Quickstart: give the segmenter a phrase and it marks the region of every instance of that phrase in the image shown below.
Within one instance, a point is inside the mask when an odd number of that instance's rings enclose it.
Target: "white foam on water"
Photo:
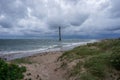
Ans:
[[[70,48],[71,50],[71,46],[73,48],[78,46],[87,44],[88,43],[92,43],[97,41],[95,40],[91,40],[87,42],[82,42],[68,43],[61,43],[57,45],[44,46],[44,48],[35,49],[33,50],[19,51],[0,51],[0,54],[4,55],[2,54],[6,55],[7,54],[15,54],[19,53],[23,54],[28,53],[26,54],[31,54],[34,53],[32,54],[37,53],[49,51],[54,51],[58,50],[56,51],[61,50],[64,48],[65,49],[66,48]]]
[[[61,43],[57,45],[44,46],[44,48],[37,49],[24,51],[8,51],[10,52],[6,51],[0,51],[0,56],[5,56],[5,57],[10,59],[8,60],[10,60],[23,57],[30,56],[34,54],[36,54],[45,52],[49,52],[52,51],[50,52],[55,51],[63,51],[73,49],[73,48],[81,45],[86,45],[84,44],[90,43],[97,42],[97,40],[91,40],[87,42],[76,42],[72,43],[74,42],[70,43]]]

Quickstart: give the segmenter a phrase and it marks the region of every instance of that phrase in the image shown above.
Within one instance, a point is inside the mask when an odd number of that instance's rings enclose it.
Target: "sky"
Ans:
[[[120,0],[0,0],[0,38],[54,38],[58,36],[58,27],[61,26],[62,30],[62,36],[65,38],[113,38],[120,37]]]

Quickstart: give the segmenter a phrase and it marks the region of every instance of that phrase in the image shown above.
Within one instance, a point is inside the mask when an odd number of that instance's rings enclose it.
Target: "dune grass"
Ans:
[[[21,59],[16,59],[11,61],[11,63],[20,64],[32,64],[33,62],[28,58],[19,58]]]
[[[120,68],[120,56],[118,54],[120,55],[120,43],[120,39],[113,39],[109,40],[102,40],[101,42],[89,43],[86,45],[77,47],[72,50],[68,51],[66,51],[63,55],[59,57],[59,61],[60,60],[66,64],[66,65],[73,61],[78,60],[79,60],[79,62],[75,64],[77,65],[73,67],[70,72],[69,76],[71,77],[75,77],[76,79],[77,80],[103,80],[105,79],[107,74],[108,74],[109,70],[116,68],[117,65],[117,68]],[[85,71],[82,71],[82,69],[83,67]],[[113,54],[115,54],[114,57],[113,58]],[[116,55],[117,56],[119,57],[116,58]],[[115,53],[117,53],[117,55],[116,54]],[[116,61],[118,62],[115,62]]]

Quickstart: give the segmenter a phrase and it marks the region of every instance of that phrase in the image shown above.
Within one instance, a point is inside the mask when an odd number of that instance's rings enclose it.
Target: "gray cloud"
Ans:
[[[2,13],[9,16],[9,17],[12,16],[12,18],[17,18],[26,16],[26,7],[22,1],[23,0],[11,0],[13,1],[9,0],[2,0],[0,1],[0,5],[1,13]]]
[[[97,37],[102,34],[108,34],[106,35],[113,33],[112,35],[113,37],[115,33],[120,34],[120,23],[119,25],[120,19],[120,4],[119,6],[120,1],[118,0],[93,0],[11,0],[1,0],[0,3],[0,36],[48,36],[57,35],[57,30],[58,26],[61,26],[64,35],[73,35],[82,36],[87,35],[90,37]]]
[[[111,17],[116,18],[120,18],[120,3],[119,5],[120,1],[120,0],[113,0],[115,1],[111,0],[109,1],[111,1],[111,5],[112,5],[110,9]]]

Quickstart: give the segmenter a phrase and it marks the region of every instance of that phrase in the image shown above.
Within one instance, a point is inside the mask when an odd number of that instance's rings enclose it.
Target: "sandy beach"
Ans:
[[[40,53],[28,56],[27,58],[27,56],[17,59],[5,61],[9,64],[12,63],[18,65],[18,67],[25,66],[26,68],[25,73],[23,73],[24,77],[23,76],[22,80],[94,80],[119,80],[120,78],[120,71],[119,67],[114,66],[113,60],[115,60],[119,58],[120,57],[116,54],[112,52],[115,50],[112,50],[113,48],[117,49],[117,50],[114,51],[117,52],[118,48],[119,48],[119,39],[115,39],[117,40],[104,40],[100,42],[90,43],[89,44],[77,47],[69,51],[52,51]],[[10,58],[15,56],[11,54],[7,56]],[[114,56],[112,57],[110,56],[114,54]],[[20,71],[19,69],[18,73]],[[8,69],[10,70],[9,67]],[[5,70],[4,73],[6,70],[5,68]],[[111,45],[112,43],[112,47]],[[117,56],[118,58],[116,58]],[[112,60],[112,64],[111,62]],[[118,64],[117,66],[119,66]],[[2,78],[1,80],[3,80]],[[16,76],[16,73],[15,74]]]
[[[33,56],[27,57],[26,58],[32,62],[31,64],[23,63],[18,65],[23,66],[25,66],[27,68],[27,72],[23,75],[25,75],[25,78],[22,80],[65,80],[64,76],[63,78],[64,71],[60,69],[58,69],[60,66],[60,62],[57,61],[58,57],[62,55],[63,52],[61,51],[57,51],[53,52],[47,52],[42,54],[38,54]]]

